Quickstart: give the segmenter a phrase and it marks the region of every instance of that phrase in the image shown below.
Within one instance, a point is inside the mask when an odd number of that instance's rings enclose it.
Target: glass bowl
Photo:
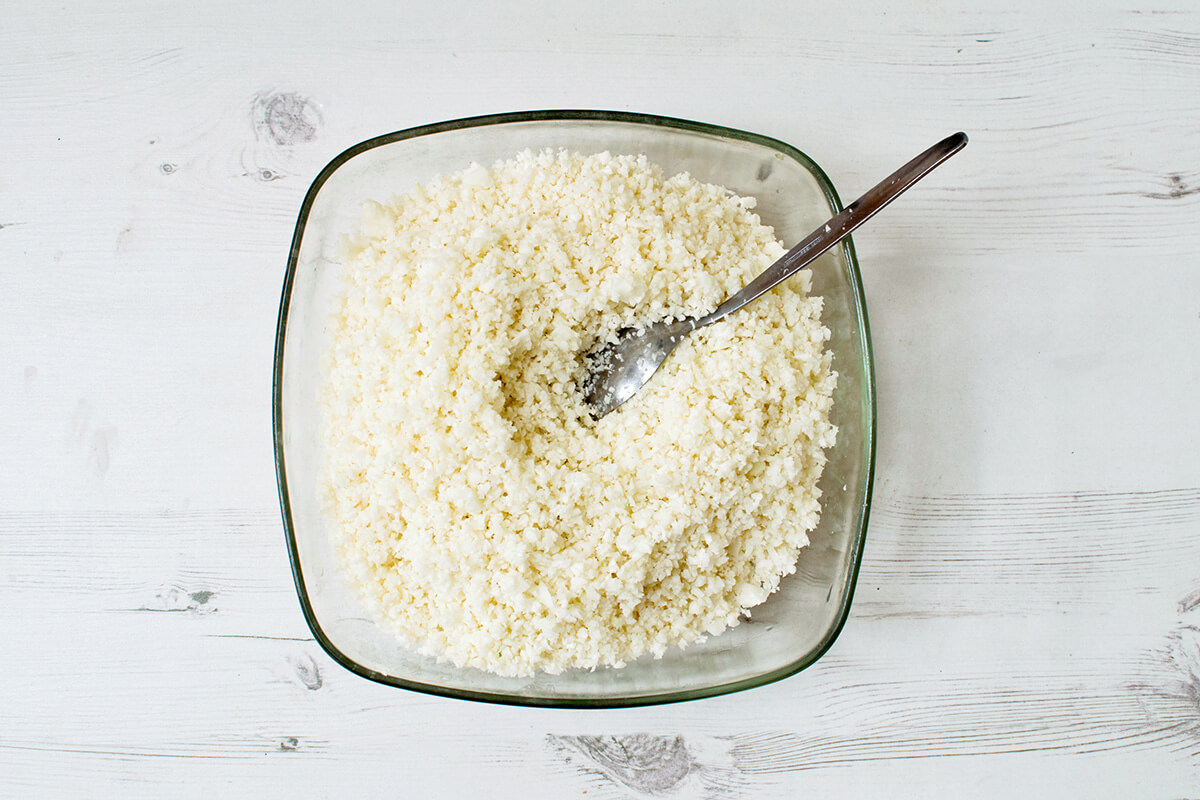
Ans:
[[[325,326],[339,283],[339,237],[355,225],[364,199],[385,199],[441,174],[456,172],[475,162],[488,166],[526,149],[565,148],[582,153],[644,154],[670,174],[681,172],[758,199],[757,212],[788,247],[841,208],[833,186],[814,161],[787,144],[755,134],[675,119],[617,112],[553,111],[497,115],[446,122],[378,136],[347,149],[320,172],[306,195],[299,214],[284,281],[275,349],[273,413],[275,454],[280,500],[293,573],[303,613],[316,639],[335,661],[365,678],[417,691],[472,700],[551,707],[617,707],[695,699],[759,686],[796,673],[816,661],[832,644],[848,615],[864,541],[873,478],[875,423],[873,370],[864,297],[853,247],[848,239],[812,264],[813,292],[824,297],[823,323],[833,331],[830,346],[839,377],[832,412],[839,433],[822,478],[822,516],[792,575],[743,623],[705,642],[670,651],[659,660],[648,656],[624,666],[509,679],[436,661],[409,649],[367,616],[341,575],[319,502],[320,414],[316,400],[322,377],[319,363],[327,344]]]

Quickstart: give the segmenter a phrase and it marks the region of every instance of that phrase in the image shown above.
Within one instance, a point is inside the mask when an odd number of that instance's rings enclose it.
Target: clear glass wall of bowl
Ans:
[[[823,516],[792,576],[743,624],[703,643],[670,652],[661,659],[644,658],[622,667],[513,679],[456,667],[416,654],[367,617],[340,574],[319,502],[320,416],[316,400],[321,379],[320,361],[327,344],[325,325],[339,280],[339,237],[354,226],[363,200],[388,198],[439,175],[459,171],[473,162],[487,165],[526,149],[565,148],[576,151],[644,154],[671,174],[683,172],[758,199],[757,212],[789,247],[837,211],[837,198],[829,181],[810,159],[785,144],[751,134],[664,118],[593,112],[546,112],[465,120],[392,134],[352,147],[322,172],[310,190],[298,222],[281,309],[275,368],[276,456],[286,531],[302,607],[316,638],[336,661],[367,678],[410,689],[477,700],[551,706],[621,706],[697,698],[755,686],[792,674],[813,662],[834,641],[848,611],[864,540],[872,479],[875,416],[869,336],[858,268],[849,242],[828,252],[811,267],[814,293],[824,296],[823,322],[833,331],[830,346],[839,378],[833,417],[840,431],[822,480]]]

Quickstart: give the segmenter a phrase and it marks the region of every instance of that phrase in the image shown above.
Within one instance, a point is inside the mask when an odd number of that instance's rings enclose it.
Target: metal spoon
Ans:
[[[599,348],[586,357],[588,372],[581,386],[585,402],[596,419],[605,416],[630,398],[649,380],[672,351],[688,333],[713,323],[738,310],[796,273],[845,237],[903,192],[967,144],[968,138],[962,131],[946,138],[910,161],[810,234],[736,294],[728,298],[705,317],[655,323],[641,329],[627,328],[619,331],[617,341]]]

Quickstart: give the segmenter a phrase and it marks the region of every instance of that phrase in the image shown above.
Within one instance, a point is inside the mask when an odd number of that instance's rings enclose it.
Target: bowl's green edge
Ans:
[[[315,197],[323,184],[343,163],[367,150],[396,141],[463,128],[536,121],[590,120],[655,125],[743,140],[769,147],[799,162],[816,177],[834,214],[842,209],[837,193],[824,171],[804,153],[780,140],[731,128],[675,118],[628,112],[585,110],[545,110],[478,116],[411,128],[368,139],[345,150],[328,163],[315,178],[302,203],[293,236],[282,291],[274,353],[272,414],[275,462],[279,496],[293,577],[305,619],[319,644],[333,660],[353,673],[374,681],[432,695],[500,704],[555,708],[619,708],[654,705],[712,697],[763,686],[795,674],[813,664],[832,646],[845,624],[852,601],[863,553],[874,478],[876,430],[875,378],[868,321],[859,267],[853,244],[848,236],[842,243],[853,281],[856,311],[860,320],[860,343],[866,361],[868,401],[865,411],[867,476],[861,511],[862,520],[847,589],[837,620],[818,647],[794,663],[756,677],[691,691],[611,699],[529,697],[472,691],[413,682],[389,676],[359,664],[338,650],[320,628],[305,587],[293,527],[285,472],[281,422],[283,357],[291,290],[304,229]]]

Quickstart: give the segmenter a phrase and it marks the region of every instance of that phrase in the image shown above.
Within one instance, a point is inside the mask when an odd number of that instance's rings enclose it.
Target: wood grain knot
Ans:
[[[205,589],[192,591],[176,586],[167,586],[159,589],[153,602],[141,607],[136,610],[155,612],[180,612],[200,615],[214,613],[218,609],[210,603],[216,595],[215,591]]]
[[[299,93],[259,93],[253,100],[251,114],[256,135],[281,146],[290,146],[314,140],[322,123],[321,115],[315,103]]]
[[[1182,615],[1194,609],[1200,608],[1200,589],[1197,589],[1180,600],[1177,605],[1178,610]]]
[[[1150,652],[1146,671],[1140,681],[1129,683],[1128,688],[1134,691],[1146,716],[1147,729],[1173,744],[1176,749],[1188,751],[1195,759],[1200,759],[1200,607],[1200,589],[1182,598],[1177,606],[1181,616],[1179,625],[1168,634],[1165,645]]]
[[[626,735],[598,735],[547,736],[548,745],[559,759],[604,788],[617,790],[624,796],[655,798],[664,796],[728,800],[754,796],[735,754],[737,742],[735,737],[688,736],[637,733]]]
[[[559,746],[582,755],[589,763],[583,766],[593,768],[611,780],[639,792],[657,794],[670,790],[686,778],[695,763],[681,735],[662,736],[641,733],[621,736],[551,736],[551,740]]]
[[[1171,200],[1177,200],[1200,193],[1200,183],[1191,176],[1186,176],[1180,173],[1170,173],[1164,177],[1165,188],[1161,191],[1147,192],[1146,196],[1152,199]]]
[[[323,678],[316,662],[310,654],[298,659],[289,659],[289,662],[301,684],[307,691],[317,691],[323,687]]]

